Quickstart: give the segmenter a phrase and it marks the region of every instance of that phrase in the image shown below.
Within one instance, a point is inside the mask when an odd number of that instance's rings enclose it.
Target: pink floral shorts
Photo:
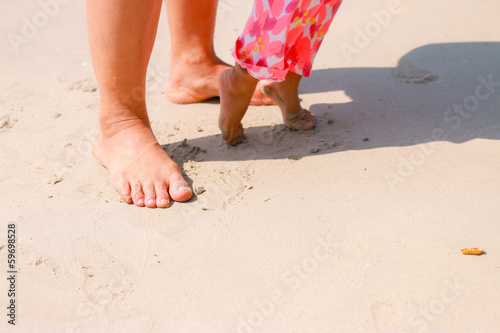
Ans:
[[[237,63],[247,70],[254,77],[262,80],[283,81],[288,71],[293,72],[306,77],[310,75],[313,61],[332,20],[340,5],[343,0],[255,0],[253,10],[242,34],[238,39],[233,54]]]

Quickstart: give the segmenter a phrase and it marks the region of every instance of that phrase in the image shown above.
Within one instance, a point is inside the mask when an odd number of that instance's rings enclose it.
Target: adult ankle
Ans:
[[[209,47],[195,47],[191,48],[188,48],[171,52],[170,59],[171,69],[173,65],[177,66],[181,65],[185,65],[190,67],[200,65],[211,64],[216,63],[220,61],[216,55],[214,49]]]
[[[101,104],[99,118],[99,122],[101,130],[111,130],[123,127],[127,127],[132,125],[136,125],[138,122],[142,122],[144,125],[149,126],[149,118],[147,114],[147,110],[145,104],[141,105],[132,106],[120,105],[105,105]]]

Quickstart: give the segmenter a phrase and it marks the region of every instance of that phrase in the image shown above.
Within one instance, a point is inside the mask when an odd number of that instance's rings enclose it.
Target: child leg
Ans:
[[[258,79],[276,81],[276,83],[262,85],[263,92],[279,106],[282,112],[285,126],[293,129],[306,130],[312,129],[316,124],[315,117],[308,111],[301,108],[298,96],[298,86],[302,76],[309,76],[314,58],[337,10],[342,0],[283,0],[279,1],[255,0],[253,11],[242,35],[238,38],[234,52],[235,61],[242,67],[247,69],[249,74]]]
[[[219,90],[221,102],[219,120],[219,127],[222,132],[223,140],[228,144],[233,146],[242,142],[244,138],[241,121],[249,105],[254,91],[259,80],[254,78],[242,67],[237,64],[234,67],[221,73],[219,80]]]
[[[309,111],[301,107],[298,92],[299,83],[302,78],[303,77],[291,71],[289,71],[286,76],[284,81],[264,84],[262,84],[262,89],[265,95],[271,99],[281,110],[284,124],[287,128],[299,130],[308,130],[313,129],[316,125],[317,121],[314,115]]]

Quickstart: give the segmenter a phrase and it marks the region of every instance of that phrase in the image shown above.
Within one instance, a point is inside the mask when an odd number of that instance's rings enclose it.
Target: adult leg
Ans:
[[[161,8],[161,0],[152,1],[130,0],[87,0],[87,16],[90,48],[96,77],[99,85],[101,102],[99,115],[100,129],[93,151],[96,158],[109,170],[114,187],[125,201],[139,206],[158,207],[168,207],[171,198],[178,201],[188,200],[192,196],[192,191],[182,176],[179,168],[160,147],[150,127],[145,98],[145,87],[146,71],[154,42]]]
[[[218,58],[215,53],[213,42],[218,0],[165,0],[171,40],[169,75],[166,91],[167,97],[170,101],[183,104],[200,102],[219,95],[218,84],[218,78],[221,72],[231,67]],[[252,104],[274,104],[257,88],[252,99]]]

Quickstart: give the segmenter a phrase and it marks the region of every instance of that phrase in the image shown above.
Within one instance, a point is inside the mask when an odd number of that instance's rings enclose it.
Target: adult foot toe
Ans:
[[[144,205],[144,194],[143,192],[141,183],[137,182],[131,186],[132,190],[132,198],[133,202],[136,206],[143,207]]]
[[[169,192],[168,190],[170,196],[173,200],[181,202],[189,200],[192,196],[192,190],[182,176],[179,170],[173,172],[170,178],[169,185]]]
[[[166,183],[164,182],[162,183],[158,183],[155,185],[156,199],[156,206],[159,208],[165,208],[169,206],[170,204],[170,200]]]
[[[151,182],[148,182],[143,185],[143,191],[145,195],[145,197],[144,202],[146,207],[151,208],[157,207],[156,206],[156,194],[154,186]]]

